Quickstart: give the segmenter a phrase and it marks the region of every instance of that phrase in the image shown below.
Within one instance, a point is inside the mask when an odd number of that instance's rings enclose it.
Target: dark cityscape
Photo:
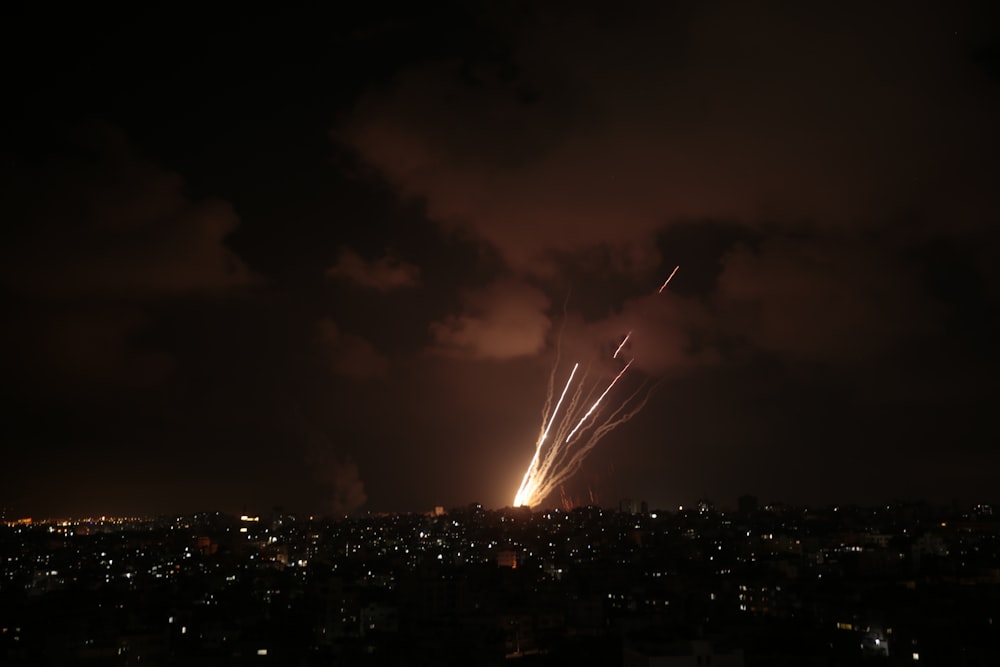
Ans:
[[[1000,522],[989,505],[936,507],[920,503],[812,508],[759,503],[754,496],[741,496],[736,510],[722,511],[706,500],[665,512],[625,499],[614,509],[586,506],[569,510],[485,509],[479,504],[418,514],[391,514],[337,519],[297,516],[276,508],[265,516],[207,512],[175,517],[6,522],[0,533],[0,664],[11,665],[598,665],[634,667],[658,665],[993,665],[1000,636]]]

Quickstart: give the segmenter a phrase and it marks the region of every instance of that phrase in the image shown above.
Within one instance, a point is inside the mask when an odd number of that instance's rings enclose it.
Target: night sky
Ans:
[[[1000,465],[996,391],[1000,326],[1000,13],[988,3],[455,3],[325,7],[276,13],[134,6],[113,14],[29,2],[33,9],[3,10],[3,132],[0,154],[0,372],[2,391],[0,503],[13,516],[285,510],[328,514],[510,505],[537,438],[551,369],[560,385],[574,360],[605,381],[622,367],[611,355],[629,330],[629,372],[606,400],[612,406],[634,391],[653,391],[643,412],[606,435],[562,490],[569,500],[613,506],[627,497],[665,508],[707,497],[724,508],[746,493],[796,504],[998,500]],[[676,264],[681,268],[662,295],[657,289]]]

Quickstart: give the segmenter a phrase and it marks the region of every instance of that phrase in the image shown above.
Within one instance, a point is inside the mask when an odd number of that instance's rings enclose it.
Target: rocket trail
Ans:
[[[658,294],[662,293],[676,273],[679,268],[678,264],[660,287],[657,292]]]
[[[579,363],[575,363],[573,369],[553,412],[552,418],[541,437],[540,442],[546,438],[557,413],[572,382],[574,376],[579,366]]]
[[[629,331],[622,341],[619,345],[612,357],[613,359],[618,357],[618,355],[626,344],[632,335],[632,331]]]
[[[594,403],[589,410],[585,413],[576,426],[566,437],[565,443],[569,443],[573,436],[599,405],[603,399],[627,370],[631,365],[633,360],[630,360],[615,377],[600,396]]]
[[[548,389],[542,412],[542,424],[532,458],[514,498],[514,506],[538,504],[576,472],[589,452],[611,431],[630,420],[644,408],[654,389],[644,382],[628,396],[616,404],[611,404],[609,412],[602,416],[601,411],[609,406],[602,405],[609,394],[631,367],[634,359],[629,359],[599,394],[599,385],[588,385],[588,372],[574,385],[580,363],[575,363],[558,399],[553,407],[555,376],[559,361],[561,345],[557,343],[556,362],[549,376]],[[616,360],[634,332],[628,331],[611,358]],[[677,272],[679,266],[674,269],[656,293],[661,294]],[[559,416],[565,402],[563,417]]]
[[[540,452],[557,413],[571,384],[579,365],[580,364],[576,363],[557,403],[548,424],[541,433],[536,444],[535,454],[529,467],[526,471],[520,487],[516,495],[519,496],[523,493],[529,482],[532,471],[536,469],[538,462]]]

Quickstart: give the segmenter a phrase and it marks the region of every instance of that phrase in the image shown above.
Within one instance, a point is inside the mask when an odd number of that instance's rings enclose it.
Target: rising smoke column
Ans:
[[[652,393],[646,381],[603,416],[604,400],[630,368],[634,359],[628,360],[608,384],[589,383],[586,371],[574,385],[580,363],[574,363],[558,399],[554,401],[555,378],[560,362],[559,346],[556,361],[549,377],[548,388],[542,412],[542,423],[533,456],[514,498],[514,506],[537,505],[576,472],[589,452],[612,430],[629,421],[645,407]],[[616,360],[632,334],[630,330],[623,338],[612,357]],[[662,293],[680,267],[675,267],[656,293]]]

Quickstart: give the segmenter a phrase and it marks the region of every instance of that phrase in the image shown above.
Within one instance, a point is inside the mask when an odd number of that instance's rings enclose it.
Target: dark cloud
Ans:
[[[333,489],[333,496],[329,504],[331,514],[335,516],[348,514],[363,506],[367,500],[363,484],[360,479],[357,465],[349,462],[340,461],[329,464],[324,464],[321,473],[324,479],[328,479]]]
[[[633,7],[611,17],[588,11],[539,10],[521,25],[507,68],[441,60],[404,69],[394,80],[368,91],[335,135],[383,174],[402,196],[423,200],[429,217],[444,228],[469,230],[496,249],[512,271],[557,285],[559,258],[585,262],[597,248],[611,258],[604,270],[647,277],[665,268],[655,238],[670,226],[695,220],[723,220],[768,239],[761,247],[740,246],[727,251],[713,292],[647,310],[642,299],[593,328],[603,336],[644,326],[654,331],[650,368],[699,366],[719,357],[719,340],[738,341],[797,362],[862,365],[907,339],[940,333],[946,309],[927,294],[911,249],[935,235],[969,239],[980,234],[984,212],[996,210],[989,184],[998,174],[989,154],[999,137],[989,119],[999,110],[997,92],[969,54],[968,31],[976,31],[973,14],[923,8],[871,7],[859,24],[856,7],[800,8],[727,5],[726,10]],[[469,348],[491,328],[473,313],[433,329],[438,340]],[[656,308],[674,310],[667,319]]]
[[[720,325],[733,335],[738,335],[760,349],[798,361],[835,365],[840,364],[867,365],[908,340],[928,338],[942,333],[946,307],[928,295],[916,267],[903,262],[898,254],[887,251],[871,239],[846,239],[828,236],[813,237],[806,240],[774,236],[755,249],[742,244],[723,256],[723,269],[714,299]]]
[[[419,267],[388,254],[368,262],[352,249],[343,247],[335,264],[327,270],[327,274],[334,277],[342,277],[356,284],[382,292],[417,286],[420,279]]]
[[[197,199],[186,193],[182,179],[138,154],[119,131],[106,127],[92,127],[56,149],[35,154],[6,156],[3,188],[8,224],[2,232],[5,242],[0,249],[0,287],[11,297],[4,334],[3,366],[26,385],[49,395],[84,398],[93,396],[93,386],[132,389],[157,385],[176,365],[166,350],[157,348],[149,336],[162,303],[167,299],[224,295],[259,282],[224,241],[240,222],[230,205],[221,200]]]
[[[330,441],[313,430],[307,433],[305,444],[305,460],[313,479],[320,483],[320,498],[319,505],[323,511],[335,516],[347,515],[363,506],[368,501],[364,485],[360,477],[358,465],[352,461]]]
[[[362,337],[342,331],[331,318],[323,318],[318,322],[317,327],[319,343],[333,373],[342,376],[356,378],[368,378],[385,374],[389,365],[388,359],[377,350],[372,344]]]
[[[139,155],[119,131],[102,127],[66,152],[44,160],[42,164],[18,163],[4,186],[10,207],[16,211],[9,243],[4,246],[0,282],[15,293],[44,298],[146,298],[175,294],[220,292],[254,283],[254,278],[237,255],[225,246],[225,239],[240,223],[230,204],[220,200],[195,200],[185,192],[182,179]]]
[[[615,20],[579,11],[530,21],[512,57],[518,75],[505,77],[499,68],[473,72],[454,60],[406,69],[390,83],[368,93],[336,135],[382,171],[404,196],[424,199],[430,217],[446,227],[470,228],[497,248],[515,270],[542,270],[549,251],[579,252],[597,244],[615,249],[633,269],[648,269],[659,261],[650,239],[665,223],[692,218],[736,219],[754,227],[776,219],[802,228],[864,226],[873,220],[928,207],[954,213],[953,201],[976,197],[997,172],[988,155],[997,138],[988,119],[996,113],[996,93],[990,95],[953,32],[967,28],[966,20],[909,7],[904,18],[886,7],[872,8],[860,25],[850,7],[811,11],[734,7],[721,11],[625,11]]]
[[[127,390],[144,389],[159,385],[176,366],[175,360],[166,352],[143,340],[151,325],[150,317],[137,309],[89,304],[85,306],[51,308],[40,312],[20,313],[15,321],[9,321],[2,334],[3,364],[10,378],[18,380],[22,390],[41,391],[46,395],[77,400],[94,396],[96,387],[115,387]]]

